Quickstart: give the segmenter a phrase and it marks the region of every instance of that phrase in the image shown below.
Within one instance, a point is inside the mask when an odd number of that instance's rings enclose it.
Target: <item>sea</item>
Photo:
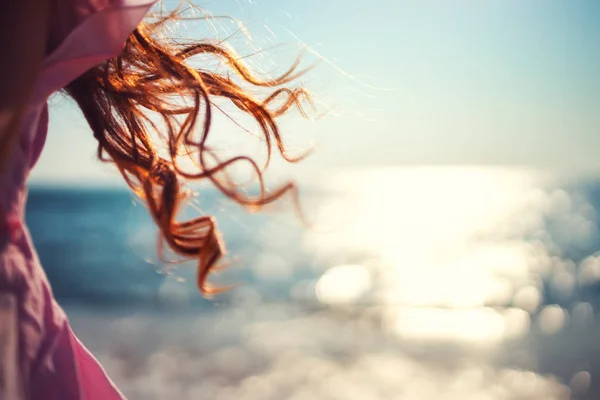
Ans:
[[[600,174],[560,174],[525,168],[462,166],[422,166],[372,169],[344,169],[312,177],[301,188],[302,220],[289,200],[261,213],[248,213],[211,188],[201,186],[183,215],[215,215],[228,247],[226,266],[211,277],[213,284],[230,290],[207,300],[195,288],[195,263],[183,263],[168,252],[164,262],[157,256],[157,231],[144,206],[124,188],[55,185],[32,185],[28,198],[27,222],[58,302],[66,309],[74,330],[129,399],[368,400],[403,400],[600,399]]]

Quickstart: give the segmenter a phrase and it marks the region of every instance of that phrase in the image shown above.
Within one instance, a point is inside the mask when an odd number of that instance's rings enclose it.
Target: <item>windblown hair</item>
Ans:
[[[187,181],[208,180],[227,197],[251,210],[259,209],[289,192],[295,193],[295,185],[290,182],[268,193],[262,178],[274,145],[286,161],[297,162],[303,157],[293,158],[286,151],[276,119],[293,108],[304,114],[302,104],[311,100],[304,88],[284,87],[299,76],[298,60],[284,73],[275,79],[263,80],[257,78],[235,53],[222,43],[207,40],[193,44],[180,44],[159,38],[156,32],[172,15],[157,22],[141,24],[130,36],[119,55],[90,70],[68,85],[66,92],[78,103],[98,142],[98,156],[101,161],[114,163],[131,189],[146,205],[158,227],[161,238],[159,249],[162,258],[162,241],[166,242],[174,252],[185,258],[198,260],[197,286],[205,295],[219,291],[207,283],[207,277],[224,254],[225,249],[213,217],[203,216],[183,221],[177,219],[178,210],[187,197],[183,186]],[[223,160],[207,144],[217,99],[226,100],[256,122],[264,137],[267,153],[267,164],[261,167],[250,157],[241,155]],[[226,172],[235,163],[246,163],[255,173],[260,191],[256,196],[245,195]],[[215,59],[226,66],[225,73],[189,66],[189,58],[198,55]],[[181,155],[193,157],[195,170],[184,169],[178,161]],[[265,89],[265,97],[259,100],[241,85]],[[158,115],[164,128],[159,128],[149,114]]]

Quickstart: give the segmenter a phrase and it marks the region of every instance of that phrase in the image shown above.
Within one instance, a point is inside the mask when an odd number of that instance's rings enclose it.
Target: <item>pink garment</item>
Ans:
[[[111,400],[124,398],[112,383],[96,360],[74,335],[64,312],[54,298],[50,285],[38,259],[28,231],[23,222],[27,189],[26,182],[31,169],[38,159],[45,141],[48,125],[47,97],[87,70],[120,52],[126,40],[153,4],[154,0],[51,0],[53,5],[49,55],[45,58],[42,70],[35,84],[34,94],[22,123],[19,141],[12,155],[11,165],[0,178],[0,398],[10,400],[32,399],[59,400]]]

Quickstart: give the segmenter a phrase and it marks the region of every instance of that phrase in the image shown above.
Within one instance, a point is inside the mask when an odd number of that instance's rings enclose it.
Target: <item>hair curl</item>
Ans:
[[[186,258],[198,260],[197,286],[204,295],[219,291],[207,284],[207,277],[224,254],[225,249],[213,217],[203,216],[184,221],[176,220],[178,210],[187,197],[181,182],[197,180],[208,180],[226,196],[243,206],[255,210],[272,202],[288,192],[296,190],[292,181],[268,193],[262,180],[274,145],[286,161],[295,162],[304,157],[291,157],[286,151],[276,119],[293,108],[305,115],[302,105],[311,100],[306,89],[284,87],[304,72],[298,69],[299,59],[287,71],[275,79],[263,80],[256,77],[234,52],[222,43],[207,40],[192,44],[181,44],[158,38],[157,29],[174,15],[170,15],[155,23],[143,23],[129,36],[122,53],[90,70],[68,85],[66,91],[76,102],[82,111],[98,142],[98,159],[115,164],[131,189],[145,203],[158,227],[161,238],[160,254],[163,239],[174,252]],[[255,120],[264,137],[267,153],[267,163],[261,167],[251,158],[242,155],[223,160],[206,143],[210,133],[215,99],[226,99],[238,109]],[[256,174],[260,193],[254,196],[243,193],[225,172],[234,164],[246,162]],[[186,61],[197,55],[212,57],[227,66],[227,72],[221,73],[192,67]],[[239,85],[246,84],[267,90],[267,96],[260,100]],[[178,161],[181,154],[195,158],[194,171],[184,170]],[[148,114],[157,114],[166,128],[162,132],[151,119]],[[164,144],[154,136],[152,132],[162,134]],[[169,151],[167,157],[160,156],[159,151],[165,149]]]

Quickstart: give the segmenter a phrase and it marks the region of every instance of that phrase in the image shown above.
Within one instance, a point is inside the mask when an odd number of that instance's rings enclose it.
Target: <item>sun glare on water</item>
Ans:
[[[374,257],[364,265],[336,266],[325,272],[316,287],[318,298],[325,304],[357,303],[364,301],[384,307],[383,327],[403,338],[418,340],[461,341],[482,344],[491,344],[525,335],[531,327],[530,313],[537,311],[540,304],[540,274],[556,261],[542,223],[546,215],[561,213],[572,220],[580,216],[561,192],[548,192],[543,190],[545,176],[537,172],[496,168],[423,167],[362,172],[345,171],[331,179],[341,191],[349,193],[344,203],[334,199],[321,207],[318,219],[332,229],[327,233],[314,236],[310,244],[324,259],[335,259],[335,254],[348,254],[361,249]],[[546,319],[560,320],[560,316],[551,310]],[[595,270],[592,265],[588,274],[593,275]]]

